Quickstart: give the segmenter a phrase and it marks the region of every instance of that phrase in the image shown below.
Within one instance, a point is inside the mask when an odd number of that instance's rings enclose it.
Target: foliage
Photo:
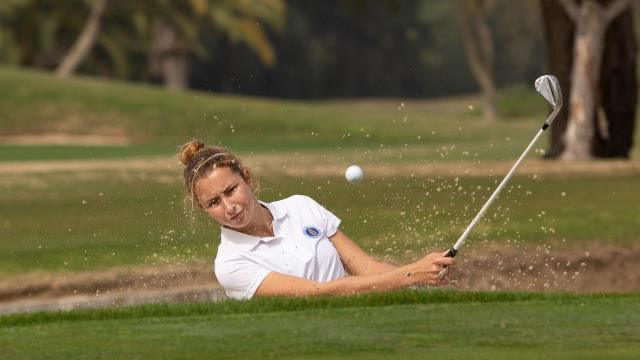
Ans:
[[[273,65],[276,60],[276,55],[263,27],[269,27],[282,32],[285,13],[284,3],[280,0],[259,1],[227,0],[194,0],[181,2],[162,0],[143,0],[139,1],[109,1],[102,23],[102,29],[97,39],[96,48],[82,68],[86,72],[107,76],[142,80],[150,78],[148,66],[149,43],[154,24],[160,21],[170,24],[176,28],[181,39],[191,52],[203,58],[209,51],[202,46],[200,39],[201,33],[222,33],[232,41],[246,43],[266,65]],[[73,42],[84,25],[91,3],[87,0],[73,0],[61,2],[52,0],[11,0],[0,5],[0,41],[0,54],[4,54],[0,60],[8,63],[49,68],[55,67],[66,50]]]
[[[81,68],[80,73],[140,81],[156,81],[150,70],[150,40],[155,22],[164,21],[173,25],[191,54],[192,67],[191,84],[196,88],[227,92],[296,98],[375,96],[427,97],[475,91],[476,87],[468,71],[455,18],[455,1],[353,1],[335,0],[316,2],[301,0],[273,0],[192,0],[188,1],[142,0],[138,1],[110,1],[103,22],[103,26],[95,48]],[[85,21],[90,8],[88,0],[9,0],[0,4],[0,62],[47,68],[55,67],[63,53],[70,47]],[[525,81],[530,82],[542,72],[543,64],[539,16],[534,2],[517,2],[498,0],[490,25],[495,30],[497,58],[496,77],[499,85]]]
[[[288,12],[286,31],[273,39],[280,61],[273,69],[266,69],[248,56],[244,49],[213,36],[207,39],[207,47],[219,49],[209,59],[195,60],[191,83],[198,88],[217,91],[295,98],[312,98],[370,96],[428,97],[476,91],[477,87],[468,71],[458,27],[455,20],[456,7],[453,1],[401,1],[392,6],[374,1],[331,1],[315,2],[292,0],[287,2]],[[531,82],[543,71],[544,63],[539,17],[535,2],[498,1],[490,26],[495,30],[496,44],[496,76],[499,86],[522,81]]]

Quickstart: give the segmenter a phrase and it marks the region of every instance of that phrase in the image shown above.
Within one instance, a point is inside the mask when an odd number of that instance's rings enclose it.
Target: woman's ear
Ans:
[[[241,174],[242,178],[253,188],[255,184],[251,173],[249,169],[245,167],[245,168],[242,169],[242,173]]]

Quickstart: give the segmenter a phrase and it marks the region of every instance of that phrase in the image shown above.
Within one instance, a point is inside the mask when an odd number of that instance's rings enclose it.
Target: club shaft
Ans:
[[[459,238],[454,245],[452,249],[453,251],[453,256],[460,249],[470,232],[483,216],[487,210],[498,196],[500,192],[512,176],[516,169],[526,156],[538,139],[544,132],[544,128],[541,128],[512,167],[487,201]]]
[[[562,94],[560,90],[557,78],[551,75],[545,75],[535,80],[536,90],[543,95],[548,102],[552,105],[553,109],[552,113],[548,116],[543,125],[518,159],[487,201],[456,242],[453,247],[448,250],[444,255],[448,257],[455,257],[470,232],[483,216],[506,184],[510,179],[516,169],[526,156],[538,139],[551,124],[562,108],[563,102]],[[444,270],[443,276],[447,273]]]

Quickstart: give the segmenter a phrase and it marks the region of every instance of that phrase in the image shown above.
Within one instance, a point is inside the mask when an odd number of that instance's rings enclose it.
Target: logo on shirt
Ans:
[[[316,227],[312,225],[309,225],[304,227],[303,232],[307,237],[314,238],[314,239],[319,238],[322,234],[320,230]]]

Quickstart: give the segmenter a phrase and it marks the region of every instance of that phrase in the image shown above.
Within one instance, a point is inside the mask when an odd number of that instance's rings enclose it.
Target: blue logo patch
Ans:
[[[322,232],[316,227],[312,225],[309,225],[304,227],[303,232],[307,237],[314,238],[314,239],[319,238],[322,234]]]

